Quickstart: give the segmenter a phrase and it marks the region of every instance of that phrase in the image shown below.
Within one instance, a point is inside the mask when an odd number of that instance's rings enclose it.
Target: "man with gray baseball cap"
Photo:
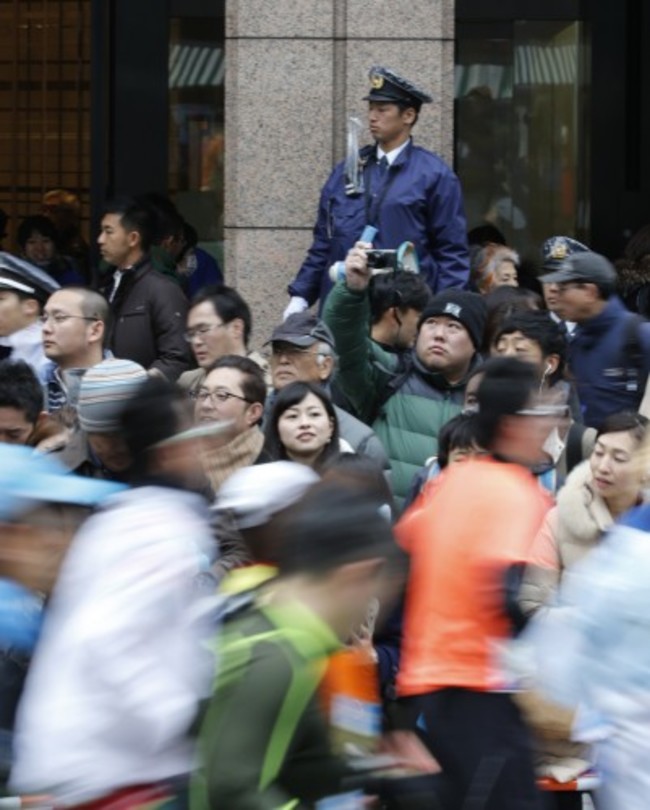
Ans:
[[[629,312],[615,293],[617,276],[613,265],[602,255],[587,251],[572,254],[552,273],[541,276],[540,282],[557,284],[558,301],[555,310],[563,320],[574,321],[579,325],[569,347],[569,366],[575,380],[586,426],[599,428],[607,416],[625,410],[639,411],[646,390],[650,366],[650,325],[641,318]]]

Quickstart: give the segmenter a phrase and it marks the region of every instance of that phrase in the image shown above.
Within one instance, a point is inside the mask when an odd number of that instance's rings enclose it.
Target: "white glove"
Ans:
[[[283,321],[286,320],[289,315],[305,311],[309,306],[308,302],[303,298],[298,296],[291,297],[288,305],[285,309],[283,315]]]

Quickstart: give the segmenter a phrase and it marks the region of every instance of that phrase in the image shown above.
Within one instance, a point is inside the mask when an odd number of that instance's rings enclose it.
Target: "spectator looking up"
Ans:
[[[361,243],[351,251],[346,260],[346,279],[337,283],[329,297],[324,318],[335,336],[339,357],[339,383],[358,415],[372,425],[387,452],[391,462],[393,489],[399,508],[414,476],[429,458],[437,453],[437,436],[441,427],[461,410],[466,377],[481,361],[478,351],[482,341],[485,318],[485,302],[479,294],[456,290],[447,290],[434,296],[420,317],[416,342],[409,356],[407,365],[403,366],[395,355],[382,350],[368,335],[369,303],[367,290],[370,274],[367,264],[365,246]]]

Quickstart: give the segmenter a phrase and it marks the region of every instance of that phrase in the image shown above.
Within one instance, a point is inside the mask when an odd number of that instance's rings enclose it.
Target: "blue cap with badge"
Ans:
[[[12,291],[23,296],[32,297],[43,303],[47,300],[52,293],[60,289],[60,285],[47,273],[34,265],[5,252],[0,252],[0,288]]]
[[[561,236],[553,236],[544,241],[542,245],[542,261],[543,269],[555,270],[560,268],[567,258],[578,253],[590,252],[590,248],[586,246],[582,243],[570,237]]]
[[[391,69],[383,66],[374,66],[369,70],[370,90],[363,100],[379,102],[387,102],[408,105],[419,111],[423,103],[429,103],[433,100],[430,95],[410,81],[404,78]]]

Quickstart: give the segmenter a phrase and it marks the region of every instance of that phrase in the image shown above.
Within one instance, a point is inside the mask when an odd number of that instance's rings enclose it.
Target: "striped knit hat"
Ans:
[[[112,358],[107,359],[92,367],[84,374],[81,383],[77,410],[80,427],[88,433],[110,433],[119,431],[121,413],[124,406],[146,379],[148,375],[143,367],[132,361]]]

